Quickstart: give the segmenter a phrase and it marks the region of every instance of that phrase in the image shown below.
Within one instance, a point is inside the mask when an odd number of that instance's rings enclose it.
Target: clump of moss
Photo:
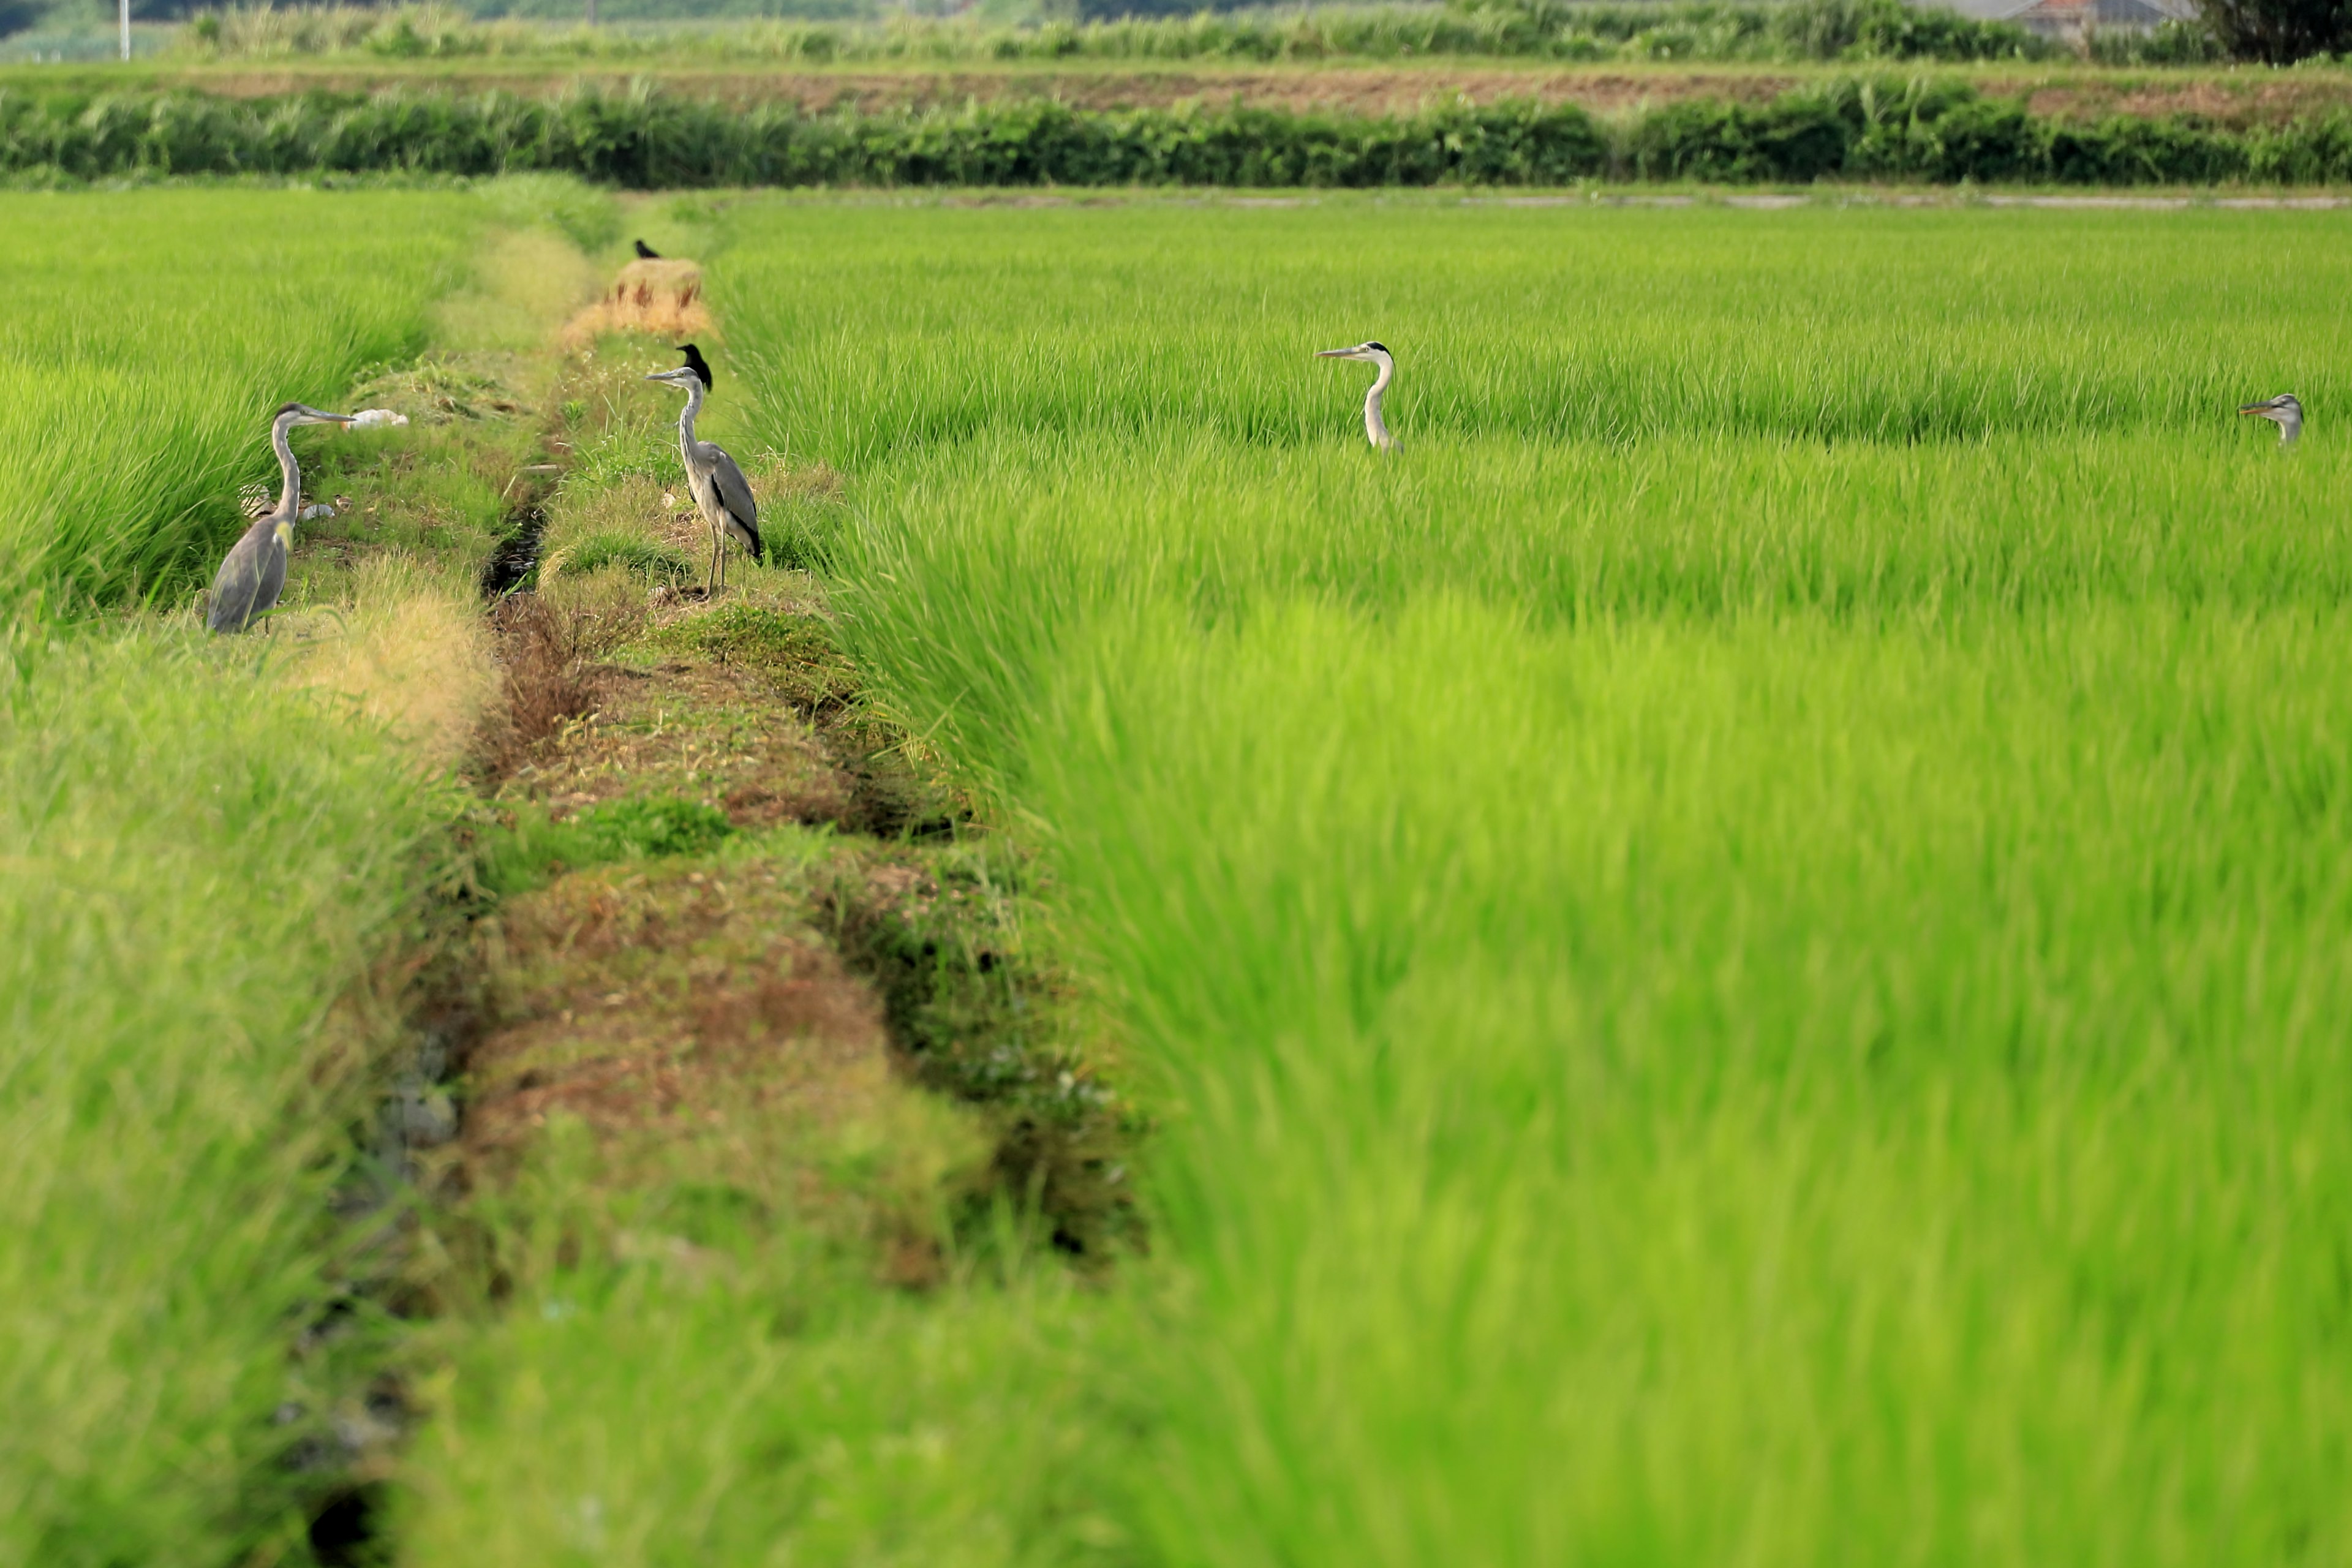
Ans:
[[[704,804],[671,797],[629,798],[607,801],[560,820],[535,803],[525,804],[477,833],[475,843],[476,881],[485,891],[505,897],[542,886],[555,874],[614,861],[704,853],[734,831],[724,811]]]

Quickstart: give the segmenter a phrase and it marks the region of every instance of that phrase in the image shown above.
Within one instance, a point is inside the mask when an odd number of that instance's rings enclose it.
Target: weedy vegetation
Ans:
[[[2193,113],[2045,114],[1958,79],[1822,76],[1755,104],[1710,97],[1664,101],[1602,118],[1576,104],[1458,96],[1401,113],[1302,110],[1194,100],[1171,107],[1088,108],[1034,95],[891,108],[811,110],[792,100],[742,103],[635,83],[616,91],[583,87],[552,98],[398,87],[378,91],[316,90],[281,97],[209,96],[182,89],[32,94],[0,88],[0,172],[32,184],[213,175],[569,176],[640,189],[737,185],[1406,187],[1437,185],[1559,186],[1596,180],[2093,184],[2338,184],[2352,177],[2352,114],[2335,103],[2241,129]]]

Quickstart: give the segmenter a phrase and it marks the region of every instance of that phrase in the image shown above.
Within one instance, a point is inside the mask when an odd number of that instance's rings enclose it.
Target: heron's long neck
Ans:
[[[688,384],[687,401],[678,423],[682,447],[689,447],[696,441],[695,422],[704,397],[704,388],[698,378]]]
[[[299,503],[300,480],[299,468],[289,439],[291,420],[288,416],[273,421],[271,435],[272,445],[281,467],[282,483],[278,510],[290,514]]]
[[[1393,376],[1393,361],[1384,359],[1380,362],[1378,374],[1367,395],[1365,405],[1365,424],[1368,437],[1375,447],[1385,448],[1394,444],[1383,421],[1381,408],[1383,395]]]
[[[2282,438],[2282,446],[2293,444],[2299,437],[2302,421],[2299,416],[2280,421]]]

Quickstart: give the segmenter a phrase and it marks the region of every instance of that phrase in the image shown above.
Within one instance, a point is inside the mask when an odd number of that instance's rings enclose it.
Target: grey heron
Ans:
[[[254,619],[274,606],[284,586],[289,542],[300,509],[300,474],[288,437],[294,426],[322,423],[348,425],[353,416],[328,412],[289,401],[278,409],[271,426],[271,443],[281,466],[282,484],[277,506],[259,517],[227,553],[213,583],[207,621],[214,633],[243,632]]]
[[[1317,357],[1349,359],[1372,363],[1378,367],[1378,373],[1367,394],[1364,407],[1364,420],[1367,436],[1373,447],[1384,451],[1395,449],[1397,444],[1381,417],[1381,401],[1393,378],[1394,363],[1389,350],[1378,341],[1369,341],[1359,345],[1318,352]]]
[[[687,362],[682,367],[650,374],[645,378],[683,388],[688,397],[678,425],[680,451],[691,494],[712,535],[711,566],[706,587],[706,597],[722,586],[725,542],[731,538],[748,551],[755,562],[763,560],[763,546],[757,524],[757,505],[742,471],[733,458],[717,445],[697,439],[694,424],[713,379],[709,366],[695,343],[681,346]]]
[[[2294,395],[2288,393],[2267,400],[2241,406],[2239,411],[2242,416],[2253,416],[2273,421],[2280,428],[2282,447],[2293,444],[2299,437],[2303,420],[2302,406]]]

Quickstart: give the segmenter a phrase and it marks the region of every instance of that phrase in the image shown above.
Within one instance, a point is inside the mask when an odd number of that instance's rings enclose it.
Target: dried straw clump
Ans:
[[[681,258],[636,259],[627,264],[599,300],[574,317],[566,329],[566,342],[575,347],[591,342],[603,334],[628,331],[671,337],[691,337],[713,333],[713,321],[702,300],[702,280],[698,264]]]
[[[385,725],[414,744],[431,766],[450,766],[465,753],[497,691],[498,675],[480,616],[471,602],[447,584],[388,559],[364,563],[358,573],[355,607],[341,614],[306,617],[290,630],[302,652],[289,677],[296,686],[331,694],[371,721]]]

